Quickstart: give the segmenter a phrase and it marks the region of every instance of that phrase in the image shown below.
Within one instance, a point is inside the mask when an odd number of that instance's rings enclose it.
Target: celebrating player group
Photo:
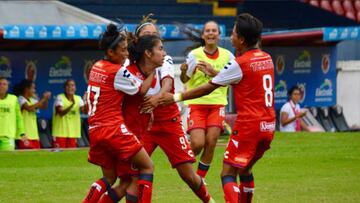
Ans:
[[[212,21],[205,23],[197,46],[192,47],[187,59],[181,66],[181,79],[187,86],[187,91],[174,93],[174,70],[172,58],[166,54],[156,26],[156,21],[149,15],[144,18],[133,33],[126,33],[113,24],[109,24],[106,31],[102,34],[99,44],[100,49],[104,51],[105,57],[94,64],[90,72],[86,98],[86,106],[88,110],[90,146],[88,161],[101,167],[104,176],[92,184],[83,203],[108,203],[117,202],[125,197],[127,203],[146,203],[151,202],[154,165],[150,157],[154,150],[159,146],[166,155],[173,168],[175,168],[182,179],[202,202],[215,202],[206,188],[205,178],[213,157],[215,145],[224,125],[227,85],[233,86],[237,116],[224,156],[221,179],[226,203],[251,203],[254,190],[253,166],[269,148],[274,135],[275,125],[274,98],[274,66],[270,55],[260,50],[262,23],[250,14],[240,14],[235,21],[231,37],[232,44],[236,50],[236,57],[229,51],[218,46],[220,31],[218,24]],[[188,120],[189,143],[182,125],[179,109],[176,102],[187,101],[190,110]],[[196,172],[192,165],[196,160],[194,156],[202,152]],[[237,176],[240,176],[240,184],[237,183]],[[115,184],[119,178],[119,183]]]

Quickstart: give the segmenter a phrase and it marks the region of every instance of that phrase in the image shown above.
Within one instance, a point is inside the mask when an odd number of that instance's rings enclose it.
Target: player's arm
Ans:
[[[153,73],[149,73],[151,74],[142,82],[139,93],[141,95],[145,95],[150,88],[153,80],[154,79],[155,71],[151,72]]]
[[[46,109],[48,106],[48,101],[51,95],[51,93],[49,92],[45,92],[43,95],[43,96],[40,101],[39,101],[32,105],[30,105],[26,102],[20,102],[22,103],[21,106],[21,110],[26,110],[32,112],[36,111],[36,109]]]
[[[190,78],[191,77],[188,77],[186,73],[187,73],[188,67],[189,66],[185,63],[183,63],[182,65],[181,63],[180,70],[181,70],[180,79],[182,82],[182,83],[186,83]]]
[[[235,84],[239,82],[242,78],[243,74],[241,69],[238,63],[234,60],[233,60],[222,69],[209,83],[202,85],[189,91],[188,91],[181,93],[177,93],[173,95],[171,94],[166,94],[162,97],[161,102],[162,103],[170,103],[175,102],[192,99],[196,98],[209,94],[217,88],[221,86],[226,86],[230,84]]]
[[[288,124],[293,122],[297,119],[301,118],[301,117],[305,116],[306,112],[302,112],[302,113],[295,115],[295,117],[289,118],[289,114],[285,111],[281,111],[281,115],[280,116],[281,120],[279,121],[281,121],[281,125],[284,126],[288,125]]]
[[[145,95],[148,90],[150,89],[152,82],[153,81],[155,72],[150,73],[148,77],[143,81],[136,77],[131,73],[125,67],[121,67],[117,73],[116,74],[114,80],[114,89],[120,91],[124,92],[125,94],[132,95],[138,94]]]
[[[71,101],[71,105],[68,107],[64,109],[63,106],[62,98],[59,96],[58,96],[55,102],[55,113],[60,116],[62,117],[68,113],[74,105],[75,104],[74,99],[75,98],[70,99]]]

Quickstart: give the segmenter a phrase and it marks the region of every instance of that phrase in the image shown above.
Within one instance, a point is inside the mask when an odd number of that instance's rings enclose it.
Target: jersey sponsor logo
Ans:
[[[332,101],[333,91],[332,83],[330,79],[325,79],[323,83],[319,86],[321,87],[316,88],[315,95],[316,98],[315,99],[316,102],[327,102]]]
[[[274,132],[275,130],[275,122],[269,122],[264,121],[260,122],[260,131],[263,132]]]
[[[269,59],[267,60],[255,62],[250,63],[250,67],[252,68],[253,72],[261,71],[266,70],[270,70],[274,68],[273,62],[272,59]]]
[[[11,78],[12,72],[10,60],[6,57],[5,56],[1,56],[0,59],[0,76],[2,77]]]
[[[306,73],[310,73],[311,71],[312,62],[311,59],[311,55],[309,51],[305,50],[303,50],[303,51],[295,61],[294,59],[294,65],[293,63],[294,69],[294,73],[297,74]]]
[[[275,103],[285,103],[287,100],[287,94],[288,90],[287,89],[287,85],[285,80],[279,80],[278,84],[276,84],[275,89]]]
[[[25,61],[26,65],[25,70],[25,78],[29,80],[34,81],[36,80],[37,72],[37,65],[36,67],[37,61],[35,60],[31,60],[29,61]]]
[[[330,56],[329,54],[325,54],[323,55],[322,56],[322,63],[321,61],[322,70],[324,74],[328,73],[328,72],[330,68]]]
[[[280,75],[284,72],[285,68],[285,63],[284,56],[282,55],[278,55],[276,59],[276,71],[278,75]]]

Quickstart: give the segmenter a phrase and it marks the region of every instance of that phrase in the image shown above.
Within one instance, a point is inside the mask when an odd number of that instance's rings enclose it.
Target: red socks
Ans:
[[[107,180],[105,178],[101,178],[92,184],[90,189],[87,195],[83,201],[83,203],[97,203],[101,196],[106,192],[107,188],[109,188],[111,187]]]
[[[240,193],[238,186],[236,182],[236,177],[234,176],[224,176],[220,179],[222,179],[222,183],[224,194],[225,202],[228,203],[239,203],[239,199]]]
[[[254,179],[252,174],[248,175],[244,175],[240,176],[240,187],[239,185],[240,191],[240,202],[243,203],[250,203],[252,202],[252,198],[254,193]]]
[[[196,173],[203,178],[205,178],[206,175],[208,171],[210,166],[209,164],[205,164],[200,161],[199,160],[198,168]]]
[[[205,203],[207,203],[210,199],[211,198],[210,194],[209,194],[207,189],[204,183],[203,182],[202,178],[201,181],[199,188],[198,187],[197,191],[193,189],[194,192],[199,198],[200,199]]]
[[[138,202],[141,203],[151,203],[152,192],[152,188],[153,174],[140,174],[138,182]]]
[[[138,197],[135,195],[131,194],[127,192],[126,193],[126,203],[137,203],[138,201]]]

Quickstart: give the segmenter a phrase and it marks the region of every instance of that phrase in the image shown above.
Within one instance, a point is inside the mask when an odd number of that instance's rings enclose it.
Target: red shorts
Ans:
[[[108,126],[98,127],[94,128],[89,131],[90,143],[90,148],[88,157],[88,161],[96,165],[109,169],[116,169],[117,163],[122,162],[126,162],[137,153],[141,150],[142,146],[134,134],[133,134],[127,130],[125,124],[122,124],[118,126]]]
[[[264,152],[270,149],[270,145],[274,136],[274,132],[275,128],[275,122],[266,122],[272,126],[274,126],[269,129],[261,129],[261,121],[254,121],[256,122],[243,123],[241,127],[234,127],[232,134],[229,139],[228,145],[225,153],[223,162],[237,168],[248,168],[253,166],[253,164],[263,156]]]
[[[204,130],[209,127],[218,127],[222,130],[224,129],[225,115],[225,107],[222,105],[189,105],[188,125],[188,129],[187,132],[189,133],[191,130],[196,129],[204,129]]]
[[[21,140],[19,140],[18,143],[19,149],[40,149],[40,144],[39,140],[28,140],[25,142]]]
[[[76,148],[77,146],[77,138],[72,138],[60,137],[56,137],[55,141],[54,142],[55,147],[64,148]]]
[[[193,152],[186,137],[185,138],[185,133],[180,120],[180,117],[176,117],[169,121],[159,122],[155,122],[152,126],[151,130],[147,133],[142,136],[142,142],[146,151],[147,151],[150,156],[156,148],[158,146],[164,151],[168,158],[173,168],[177,167],[179,164],[186,163],[194,163],[196,160]]]

